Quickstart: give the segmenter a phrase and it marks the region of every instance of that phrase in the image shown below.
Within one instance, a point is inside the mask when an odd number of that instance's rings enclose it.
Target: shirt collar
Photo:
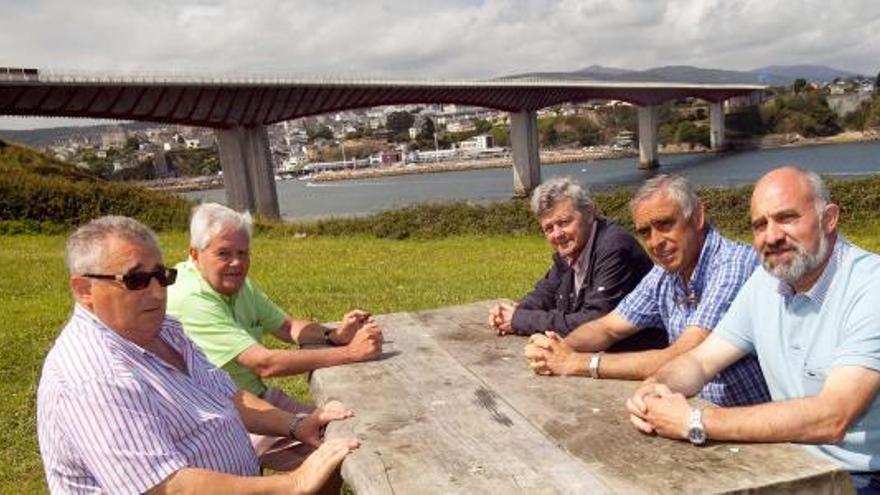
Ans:
[[[114,342],[131,352],[136,352],[142,354],[150,353],[144,348],[119,334],[108,326],[86,307],[77,302],[74,309],[74,317],[82,318],[90,321],[95,329]],[[183,356],[184,354],[182,344],[175,333],[170,331],[167,324],[167,317],[161,323],[159,335],[162,339]]]
[[[686,282],[681,274],[675,274],[675,279],[683,292],[682,297],[686,297],[688,301],[695,302],[699,299],[699,293],[702,288],[702,282],[709,262],[707,260],[711,258],[713,253],[719,248],[721,242],[720,236],[717,232],[711,225],[707,225],[703,242],[699,257],[689,280]]]
[[[192,271],[199,284],[201,291],[216,295],[222,300],[231,305],[235,303],[235,300],[238,295],[238,292],[230,296],[220,293],[213,288],[205,279],[202,275],[191,256],[184,262],[184,267],[188,270]]]
[[[579,255],[571,265],[577,275],[578,274],[585,272],[588,265],[589,255],[595,238],[597,226],[597,221],[594,219],[591,226],[591,233],[584,247]]]
[[[810,289],[800,295],[821,306],[826,296],[841,260],[849,247],[849,243],[839,234],[832,248],[832,252],[827,263],[820,276]],[[794,288],[786,282],[780,280],[777,287],[777,292],[783,296],[786,302],[796,295]]]

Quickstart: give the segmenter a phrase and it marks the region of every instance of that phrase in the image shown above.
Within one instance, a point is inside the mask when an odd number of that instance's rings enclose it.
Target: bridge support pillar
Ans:
[[[725,131],[724,108],[723,101],[717,102],[709,102],[710,134],[710,145],[711,149],[716,151],[724,149],[725,145]]]
[[[639,169],[649,169],[656,168],[659,164],[657,157],[658,153],[657,138],[657,122],[656,105],[638,106],[639,153]]]
[[[265,126],[235,126],[228,129],[218,129],[216,133],[219,149],[221,166],[223,170],[227,201],[230,207],[240,211],[247,210],[269,218],[279,219],[280,215],[267,130]]]
[[[518,197],[527,197],[541,182],[540,160],[539,147],[540,149],[537,121],[537,116],[535,111],[524,111],[510,114],[510,139],[512,151],[513,165],[514,195]]]

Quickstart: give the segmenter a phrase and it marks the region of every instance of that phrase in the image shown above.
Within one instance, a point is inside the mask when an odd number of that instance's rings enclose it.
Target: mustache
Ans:
[[[795,243],[790,242],[786,240],[782,240],[773,244],[766,245],[762,250],[762,254],[778,254],[784,252],[793,250],[799,252],[803,250],[803,247]]]

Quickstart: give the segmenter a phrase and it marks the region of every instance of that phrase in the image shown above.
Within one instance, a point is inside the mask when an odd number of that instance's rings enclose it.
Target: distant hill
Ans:
[[[59,140],[66,139],[75,136],[80,136],[99,139],[101,135],[120,127],[130,132],[155,127],[156,123],[142,122],[121,122],[117,124],[109,124],[90,126],[78,126],[56,127],[26,130],[6,130],[0,129],[0,137],[10,142],[19,143],[34,146],[48,146]]]
[[[63,179],[69,181],[104,182],[104,180],[89,171],[77,167],[70,163],[58,160],[38,151],[26,147],[8,143],[0,138],[0,171],[9,173],[13,171],[43,176]]]
[[[803,78],[809,81],[829,82],[837,78],[851,78],[860,74],[819,65],[777,65],[764,67],[748,71],[710,69],[684,65],[666,66],[642,70],[632,70],[592,65],[585,68],[569,72],[536,72],[504,76],[497,79],[512,80],[534,78],[573,80],[644,82],[671,82],[717,84],[727,83],[734,84],[790,85],[796,78]]]
[[[155,229],[185,229],[188,224],[188,217],[191,204],[183,198],[170,193],[149,190],[136,185],[106,181],[90,173],[31,149],[0,141],[0,235],[15,233],[57,232],[100,216],[109,214],[129,216],[140,220]]]
[[[861,75],[860,74],[819,65],[774,65],[751,70],[750,72],[754,74],[761,80],[769,80],[768,84],[777,84],[771,81],[774,79],[782,81],[782,84],[789,84],[796,79],[801,78],[811,81],[824,82],[830,82],[837,78],[841,78],[845,79]]]

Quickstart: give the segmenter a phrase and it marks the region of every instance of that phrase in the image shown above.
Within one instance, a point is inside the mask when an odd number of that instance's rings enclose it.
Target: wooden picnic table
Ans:
[[[341,474],[356,494],[541,493],[712,493],[746,491],[757,493],[851,493],[846,472],[792,444],[711,443],[701,447],[639,433],[630,425],[624,404],[638,383],[615,380],[594,380],[583,377],[539,377],[528,369],[523,353],[526,338],[515,336],[498,337],[486,325],[492,300],[453,307],[376,316],[386,338],[383,355],[378,360],[314,371],[311,380],[311,391],[318,405],[337,398],[356,411],[353,419],[329,425],[328,437],[355,435],[362,445],[345,459]]]

